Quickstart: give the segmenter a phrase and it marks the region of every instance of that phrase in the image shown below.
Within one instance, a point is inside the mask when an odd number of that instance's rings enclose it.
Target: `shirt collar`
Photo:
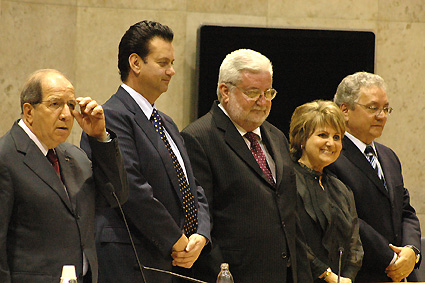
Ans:
[[[126,90],[135,101],[147,118],[149,120],[151,117],[154,108],[156,108],[155,105],[151,105],[147,99],[141,94],[136,91],[129,86],[123,83],[122,85],[121,83],[121,87]]]
[[[37,146],[42,152],[46,157],[48,150],[48,149],[37,137],[29,128],[22,119],[18,122],[18,124],[25,132],[29,137]]]
[[[345,132],[345,136],[351,140],[359,149],[363,154],[366,148],[367,144],[366,144],[348,132]],[[376,154],[376,149],[373,141],[368,145],[372,146],[372,147]]]
[[[231,119],[228,113],[225,109],[221,104],[218,104],[218,107],[223,111],[225,115],[229,117],[229,118],[232,122],[242,137],[248,132],[245,130]],[[262,141],[260,127],[258,127],[252,131],[254,133],[258,135],[261,142],[261,139]]]

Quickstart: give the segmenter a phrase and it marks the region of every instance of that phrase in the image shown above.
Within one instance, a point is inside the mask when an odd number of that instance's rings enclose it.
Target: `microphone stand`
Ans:
[[[344,249],[345,248],[341,247],[339,249],[339,255],[338,270],[338,278],[337,282],[340,283],[341,276],[340,272],[341,274],[341,267],[342,255],[344,251]]]

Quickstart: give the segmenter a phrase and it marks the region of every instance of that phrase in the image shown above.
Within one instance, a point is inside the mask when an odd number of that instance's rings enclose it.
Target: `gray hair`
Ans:
[[[217,95],[219,100],[221,100],[221,94],[219,89],[220,83],[231,83],[236,85],[240,82],[241,78],[241,73],[246,70],[250,72],[257,73],[265,71],[266,72],[270,72],[271,76],[273,76],[273,69],[272,64],[268,58],[260,53],[249,49],[239,49],[228,54],[223,61],[220,67],[219,74],[217,89]]]
[[[354,104],[358,101],[362,88],[378,87],[386,91],[386,84],[382,77],[378,75],[366,72],[357,72],[353,74],[346,76],[341,82],[338,86],[336,93],[334,97],[334,102],[339,106],[344,103],[353,110]]]

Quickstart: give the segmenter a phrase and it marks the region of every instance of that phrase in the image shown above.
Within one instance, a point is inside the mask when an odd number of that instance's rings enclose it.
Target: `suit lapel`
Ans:
[[[44,182],[53,190],[54,190],[69,210],[72,212],[72,209],[70,201],[67,195],[62,182],[56,173],[51,164],[32,140],[28,136],[23,130],[16,122],[12,129],[11,134],[13,136],[18,152],[24,153],[23,161],[25,165],[29,168]]]
[[[381,151],[381,146],[380,144],[375,142],[375,146],[377,153],[378,159],[382,169],[386,182],[386,186],[390,195],[390,198],[393,203],[394,197],[394,192],[393,187],[394,189],[393,179],[391,178],[385,178],[385,176],[390,176],[391,168],[387,166],[393,163],[392,162],[392,161],[388,159],[388,156],[384,154],[382,150]]]
[[[283,174],[284,164],[283,158],[281,154],[279,154],[280,150],[278,149],[283,146],[279,144],[276,141],[280,140],[279,139],[271,130],[270,132],[270,128],[265,126],[264,123],[263,124],[260,128],[261,128],[262,137],[265,145],[266,145],[267,149],[269,152],[275,163],[276,177],[276,186],[277,188],[282,179]]]
[[[77,168],[76,170],[75,159],[70,156],[65,149],[64,151],[60,145],[55,149],[57,155],[61,170],[61,177],[64,184],[66,188],[67,194],[67,198],[72,202],[73,211],[76,211],[77,201],[76,203],[77,190],[79,186],[76,181],[77,181],[74,177],[74,172],[78,172]]]
[[[348,138],[344,136],[343,143],[343,150],[342,154],[364,173],[364,175],[368,178],[374,183],[378,190],[380,190],[385,196],[389,197],[388,192],[384,186],[383,182],[381,181],[369,162],[363,154],[352,141]]]
[[[246,164],[250,167],[268,184],[269,184],[272,189],[273,187],[268,181],[265,175],[261,169],[258,164],[244,140],[230,119],[224,113],[218,106],[218,102],[216,101],[211,110],[218,129],[224,131],[224,139],[226,143]]]
[[[172,160],[168,151],[164,144],[159,135],[155,130],[153,124],[150,122],[134,100],[121,86],[117,91],[116,95],[123,103],[128,110],[134,114],[134,119],[140,128],[145,134],[148,139],[156,149],[164,165],[166,171],[169,177],[178,196],[182,201],[182,196],[179,188],[177,174],[172,163]]]

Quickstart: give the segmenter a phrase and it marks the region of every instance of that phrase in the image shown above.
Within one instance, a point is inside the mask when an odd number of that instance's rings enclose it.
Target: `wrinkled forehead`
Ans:
[[[43,99],[54,98],[63,99],[65,100],[74,99],[74,87],[63,75],[55,73],[49,73],[42,78],[42,93]]]

